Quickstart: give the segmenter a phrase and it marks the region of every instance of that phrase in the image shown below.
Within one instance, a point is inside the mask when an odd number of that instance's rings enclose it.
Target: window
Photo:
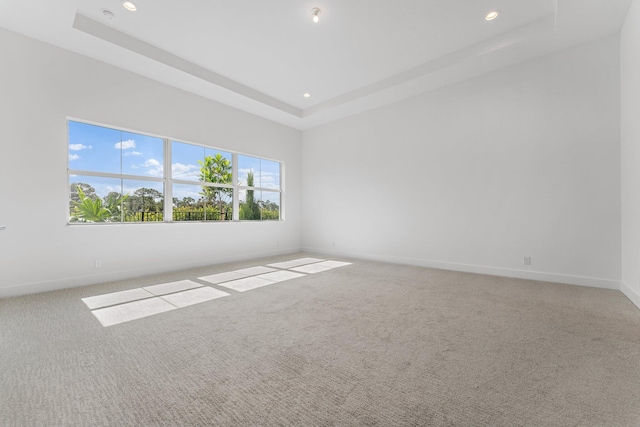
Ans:
[[[163,221],[164,201],[164,141],[160,138],[72,121],[68,121],[69,188],[70,192],[69,213],[69,222],[128,222]]]
[[[282,162],[243,155],[213,148],[69,120],[68,129],[69,223],[124,222],[160,222],[264,220],[280,220],[282,200]]]
[[[239,220],[276,220],[280,218],[280,166],[278,162],[247,156],[239,155],[238,160],[239,189],[240,189],[239,216]]]
[[[173,185],[173,221],[224,221],[233,219],[233,184],[232,161],[233,157],[231,153],[209,148],[173,141],[172,146],[172,156],[171,173]]]

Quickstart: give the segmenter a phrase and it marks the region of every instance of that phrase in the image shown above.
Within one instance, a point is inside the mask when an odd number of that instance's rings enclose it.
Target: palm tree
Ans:
[[[105,198],[106,204],[100,198],[92,198],[85,195],[82,187],[78,186],[76,188],[79,200],[73,202],[74,206],[70,218],[72,222],[105,222],[121,220],[121,210],[122,202],[126,199],[127,195],[117,197],[111,194]]]

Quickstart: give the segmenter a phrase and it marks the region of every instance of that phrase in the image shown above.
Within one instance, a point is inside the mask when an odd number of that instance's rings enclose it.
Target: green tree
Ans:
[[[260,220],[261,216],[259,204],[255,201],[254,194],[254,190],[248,189],[245,202],[241,204],[240,209],[240,220]],[[247,177],[247,186],[252,187],[254,186],[254,175],[252,171],[249,171]]]
[[[73,209],[71,213],[71,222],[102,222],[119,221],[121,218],[121,209],[122,203],[127,196],[122,196],[115,192],[116,197],[109,195],[105,197],[108,203],[104,204],[102,199],[98,198],[93,198],[86,196],[82,188],[83,187],[77,186],[78,201],[74,203]]]
[[[206,156],[204,161],[198,161],[201,167],[199,180],[202,182],[221,184],[232,184],[232,178],[231,162],[218,153],[214,156]],[[221,221],[225,219],[226,209],[228,203],[233,193],[233,188],[211,187],[203,186],[200,194],[204,196],[206,204],[217,206]]]
[[[266,220],[276,220],[280,219],[279,208],[278,204],[272,201],[260,201],[259,204],[260,205],[261,219]]]
[[[94,187],[88,184],[84,183],[71,183],[70,186],[70,209],[73,209],[74,204],[80,201],[80,198],[78,194],[78,189],[81,189],[84,195],[89,198],[94,199],[98,198],[95,191]]]
[[[113,216],[112,220],[121,220],[121,215],[123,208],[123,204],[127,199],[129,195],[124,195],[124,196],[117,192],[110,192],[103,199],[103,205]]]
[[[188,207],[195,206],[196,202],[196,200],[191,197],[186,196],[188,197],[185,197],[181,200],[174,198],[174,205],[177,207]]]
[[[130,195],[128,195],[124,204],[127,214],[127,219],[130,221],[146,221],[161,220],[162,215],[158,215],[164,210],[164,201],[163,194],[158,190],[151,188],[142,187],[137,189]]]

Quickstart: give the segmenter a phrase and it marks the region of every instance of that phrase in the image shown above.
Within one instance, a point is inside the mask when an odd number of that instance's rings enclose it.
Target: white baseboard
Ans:
[[[40,282],[0,288],[0,298],[5,298],[77,287],[178,270],[266,257],[297,253],[301,251],[318,254],[347,257],[440,269],[541,281],[609,289],[620,290],[640,309],[640,295],[625,283],[621,283],[615,280],[532,271],[483,266],[413,258],[390,256],[366,253],[355,253],[305,247],[307,248],[293,248],[265,253],[246,253],[240,256],[219,257],[214,261],[205,261],[201,260],[191,263],[167,264],[136,269],[125,270]]]
[[[364,253],[343,253],[339,251],[305,247],[304,252],[327,255],[342,256],[361,259],[417,266],[447,270],[499,276],[566,284],[616,290],[620,290],[620,282],[616,280],[559,274],[526,270],[522,270],[448,262],[442,261],[383,255]]]
[[[115,271],[89,275],[72,277],[61,279],[19,285],[0,288],[0,299],[38,293],[85,286],[114,281],[167,272],[232,262],[243,261],[259,258],[297,253],[301,252],[301,248],[292,248],[277,251],[254,253],[246,253],[236,256],[218,257],[214,260],[200,260],[189,263],[166,264],[149,266],[142,268]]]
[[[625,296],[634,304],[640,309],[640,293],[639,293],[634,290],[628,285],[623,281],[621,285],[620,289]]]

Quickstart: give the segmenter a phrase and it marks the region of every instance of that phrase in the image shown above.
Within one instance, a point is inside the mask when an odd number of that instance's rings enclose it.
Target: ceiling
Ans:
[[[307,129],[556,51],[619,31],[632,0],[270,0],[135,0],[137,12],[127,11],[119,0],[1,0],[0,5],[0,27],[8,29],[195,93],[300,130]],[[500,16],[491,22],[484,19],[488,11],[501,10]],[[313,23],[311,9],[321,8],[318,23]],[[105,9],[116,15],[112,20],[104,16]]]

